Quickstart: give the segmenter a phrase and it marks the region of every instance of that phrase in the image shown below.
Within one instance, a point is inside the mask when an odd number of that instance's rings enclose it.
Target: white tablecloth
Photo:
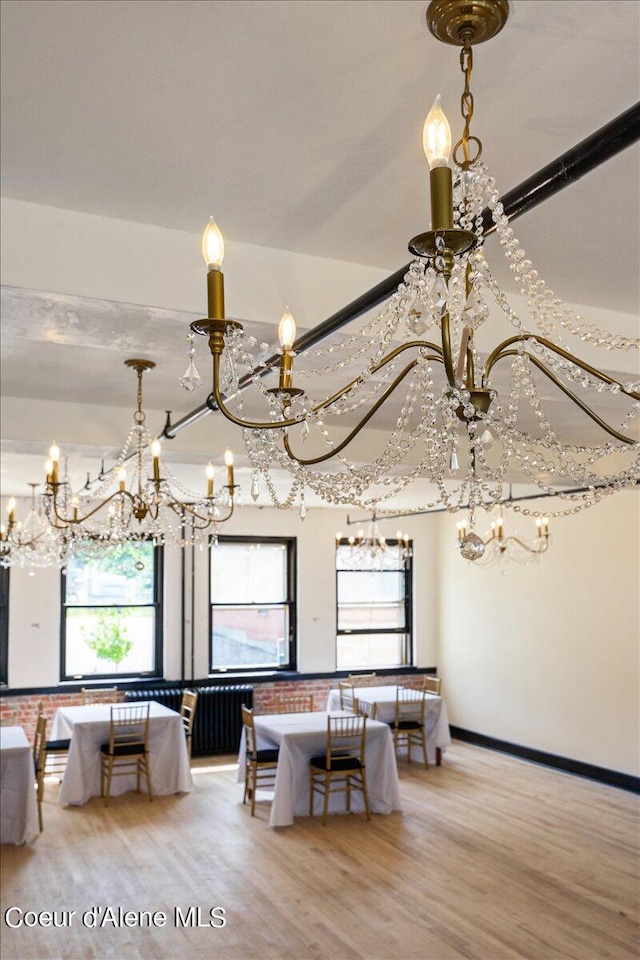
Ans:
[[[280,747],[270,821],[272,827],[291,826],[295,816],[309,816],[309,758],[326,752],[327,712],[273,714],[254,717],[258,749]],[[390,727],[376,721],[367,721],[366,746],[366,775],[371,812],[386,814],[402,809],[395,757]],[[338,793],[331,800],[329,809],[338,812],[345,810],[345,794]],[[244,734],[241,742],[238,779],[244,780],[245,745]],[[355,791],[352,795],[352,810],[364,810],[361,793]],[[345,715],[338,708],[332,714]]]
[[[446,706],[442,697],[432,694],[427,694],[425,716],[427,740],[427,752],[430,764],[436,762],[436,747],[442,752],[451,742]],[[368,703],[377,705],[376,719],[384,723],[391,723],[395,717],[395,705],[398,685],[384,685],[380,686],[354,687],[355,696]],[[335,710],[340,708],[340,694],[339,689],[332,689],[329,694],[327,705],[327,710]]]
[[[51,733],[51,740],[72,738],[67,765],[59,794],[60,804],[83,804],[93,796],[99,796],[101,791],[100,776],[100,745],[109,741],[111,704],[94,704],[82,706],[59,708],[56,712]],[[165,795],[191,791],[192,782],[184,729],[180,714],[155,701],[150,701],[149,750],[149,765],[153,795]],[[135,772],[130,775],[115,777],[112,781],[112,796],[136,789]],[[143,789],[147,786],[143,777],[141,783]],[[135,701],[137,706],[145,701]]]
[[[0,727],[0,843],[22,844],[31,840],[39,833],[35,783],[35,773],[31,746],[21,726]]]

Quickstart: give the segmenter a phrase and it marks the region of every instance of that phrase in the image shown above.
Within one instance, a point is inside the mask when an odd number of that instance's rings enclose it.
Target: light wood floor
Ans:
[[[115,799],[107,810],[97,798],[82,808],[58,808],[55,783],[47,786],[44,833],[29,847],[2,847],[2,959],[104,958],[162,960],[285,960],[445,960],[463,958],[484,960],[637,958],[638,954],[638,801],[634,795],[456,742],[439,768],[400,767],[403,812],[366,821],[360,816],[332,816],[324,829],[318,819],[300,818],[293,827],[274,831],[268,827],[268,804],[261,804],[253,821],[242,805],[233,757],[194,762],[194,791],[189,795],[148,801],[134,793]],[[167,913],[165,929],[86,929],[80,924],[81,913],[97,905]],[[77,910],[71,929],[8,929],[3,918],[10,905],[32,910]],[[201,906],[203,923],[211,906],[226,908],[225,928],[175,929],[174,907]]]

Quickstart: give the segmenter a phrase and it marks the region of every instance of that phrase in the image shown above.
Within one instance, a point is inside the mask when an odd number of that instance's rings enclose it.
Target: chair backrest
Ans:
[[[149,703],[130,703],[111,706],[110,734],[109,743],[109,752],[113,754],[115,746],[126,746],[130,748],[139,748],[140,753],[148,751],[149,709]]]
[[[357,715],[342,717],[329,715],[327,719],[327,751],[326,755],[327,769],[331,769],[332,758],[340,756],[344,759],[345,755],[358,758],[364,766],[366,738],[366,728],[367,718],[363,715]]]
[[[348,680],[346,681],[339,681],[338,685],[340,697],[340,708],[343,710],[355,710],[355,696],[353,684]]]
[[[191,737],[198,698],[198,694],[196,691],[186,690],[183,693],[181,702],[180,713],[185,731],[187,737]]]
[[[274,703],[276,713],[287,713],[310,712],[314,711],[314,698],[313,694],[294,694],[290,695],[285,695],[276,697]]]
[[[117,698],[117,686],[102,688],[86,687],[81,688],[82,705],[101,704],[111,704],[116,702]]]
[[[33,750],[33,757],[36,776],[43,772],[46,759],[46,725],[47,721],[45,715],[40,711],[37,718]]]
[[[348,675],[347,682],[351,683],[352,685],[359,686],[375,685],[377,681],[377,676],[375,672],[369,672],[371,673],[353,674]]]
[[[426,696],[425,691],[407,687],[398,687],[395,708],[395,719],[396,723],[404,720],[414,720],[424,724],[424,718],[426,702]]]
[[[374,720],[376,719],[377,707],[377,703],[370,703],[361,698],[355,698],[354,703],[354,712],[369,719]]]
[[[245,733],[245,749],[247,757],[251,758],[255,758],[257,748],[253,713],[252,709],[242,705],[241,707],[243,728]]]
[[[423,691],[437,695],[441,694],[442,679],[437,677],[428,675],[423,677],[423,685],[422,687]]]

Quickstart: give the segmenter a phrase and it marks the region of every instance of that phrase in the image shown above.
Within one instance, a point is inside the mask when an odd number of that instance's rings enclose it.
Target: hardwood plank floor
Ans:
[[[107,810],[97,798],[81,808],[59,808],[56,783],[47,784],[44,833],[29,847],[2,847],[2,960],[91,960],[199,960],[455,960],[553,960],[635,960],[638,956],[638,799],[631,794],[457,742],[447,751],[442,768],[400,765],[403,812],[366,821],[360,816],[332,816],[324,829],[319,818],[299,818],[292,828],[273,831],[268,825],[269,803],[260,803],[254,820],[242,803],[233,757],[194,761],[194,789],[190,795],[149,800],[133,793],[114,800]],[[121,907],[127,911],[165,911],[166,927],[87,927],[81,914],[94,907]],[[68,928],[6,926],[5,911],[13,906],[35,911],[77,911]],[[208,922],[210,907],[226,909],[225,927],[175,927],[176,908],[202,907],[201,922]]]

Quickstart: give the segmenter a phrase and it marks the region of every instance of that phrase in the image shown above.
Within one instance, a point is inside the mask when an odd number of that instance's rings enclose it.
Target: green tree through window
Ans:
[[[63,601],[61,677],[65,679],[120,677],[160,674],[162,661],[161,549],[145,541],[76,550],[67,562],[67,569],[62,581]]]

